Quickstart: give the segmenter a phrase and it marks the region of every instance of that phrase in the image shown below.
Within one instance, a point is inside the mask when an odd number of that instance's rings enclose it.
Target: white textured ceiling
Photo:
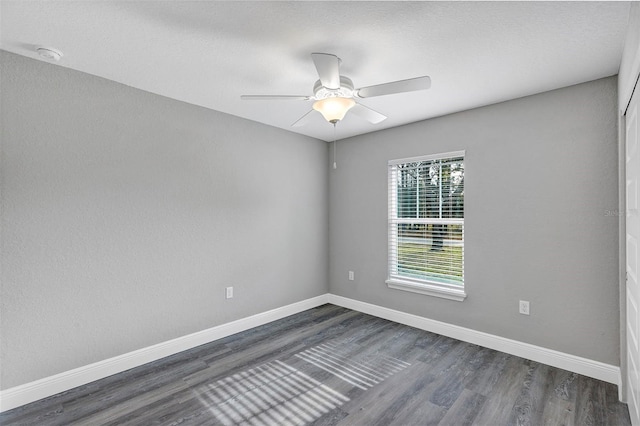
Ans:
[[[389,118],[376,126],[350,114],[337,127],[337,139],[348,137],[609,76],[618,73],[629,10],[628,2],[267,2],[161,1],[1,1],[0,6],[0,48],[39,60],[34,47],[42,45],[60,49],[65,55],[56,65],[75,69],[165,96],[325,140],[333,140],[333,127],[317,113],[307,126],[292,128],[291,124],[311,109],[311,101],[240,101],[240,94],[277,94],[310,95],[317,75],[309,53],[316,52],[332,53],[342,58],[341,73],[351,78],[356,88],[429,74],[432,80],[431,90],[359,100]]]

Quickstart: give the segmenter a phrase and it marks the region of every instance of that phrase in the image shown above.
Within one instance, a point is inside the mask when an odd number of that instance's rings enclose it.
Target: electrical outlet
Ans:
[[[226,299],[234,298],[233,297],[233,287],[226,287],[225,291],[226,289],[225,295]]]
[[[348,274],[348,278],[351,282],[352,281],[355,279],[354,272],[355,271],[349,271]]]
[[[524,301],[520,300],[519,303],[519,313],[525,315],[530,315],[530,308],[529,301]]]

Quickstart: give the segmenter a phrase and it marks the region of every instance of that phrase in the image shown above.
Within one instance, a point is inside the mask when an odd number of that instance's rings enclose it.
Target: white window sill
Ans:
[[[458,301],[462,301],[466,298],[466,294],[463,289],[458,289],[425,283],[418,283],[410,281],[399,280],[394,278],[386,280],[387,285],[389,288],[411,292]]]

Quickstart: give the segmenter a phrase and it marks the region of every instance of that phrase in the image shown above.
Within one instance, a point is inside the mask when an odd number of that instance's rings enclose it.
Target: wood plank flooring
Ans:
[[[31,404],[0,414],[0,425],[293,425],[578,425],[630,425],[627,406],[617,400],[617,386],[549,366],[331,305],[324,305],[71,390]]]

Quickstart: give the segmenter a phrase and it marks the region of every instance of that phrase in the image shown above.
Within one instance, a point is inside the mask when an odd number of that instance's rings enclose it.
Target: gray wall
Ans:
[[[338,169],[330,173],[330,289],[331,293],[591,359],[619,366],[618,243],[618,190],[616,92],[616,78],[612,77],[575,86],[349,139],[338,143]],[[389,289],[385,283],[387,272],[387,160],[466,149],[465,210],[465,272],[467,300],[460,302]],[[531,301],[531,316],[518,315],[519,299]],[[356,281],[348,281],[348,270],[355,270]]]
[[[328,156],[326,143],[152,94],[82,73],[1,51],[1,199],[2,205],[1,286],[1,385],[4,389],[328,292]],[[235,299],[224,301],[225,286],[235,286]]]

